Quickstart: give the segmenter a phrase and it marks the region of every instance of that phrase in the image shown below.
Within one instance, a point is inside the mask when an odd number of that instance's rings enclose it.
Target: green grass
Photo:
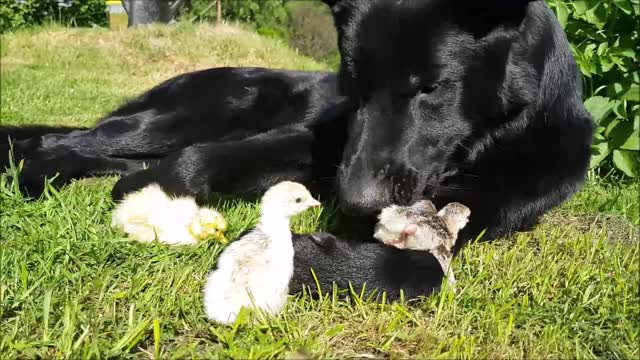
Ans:
[[[344,302],[329,294],[317,301],[303,295],[292,297],[285,311],[276,318],[241,318],[233,328],[208,323],[201,308],[203,281],[223,248],[211,242],[188,248],[131,242],[108,227],[113,204],[108,194],[115,178],[79,180],[58,191],[49,188],[41,199],[27,203],[3,177],[0,187],[0,358],[66,357],[197,358],[331,357],[510,358],[638,358],[640,337],[638,267],[638,184],[617,185],[590,180],[573,200],[546,216],[535,230],[495,242],[469,245],[454,262],[459,293],[446,291],[414,303],[374,303],[356,297]],[[124,32],[47,28],[2,36],[1,117],[3,124],[39,123],[89,125],[119,103],[168,77],[187,70],[224,65],[249,65],[321,70],[325,66],[298,56],[285,46],[232,27],[184,26],[142,29]],[[256,205],[227,199],[216,204],[229,220],[231,237],[257,221]],[[331,219],[329,208],[297,219],[294,230],[308,231],[322,228]]]

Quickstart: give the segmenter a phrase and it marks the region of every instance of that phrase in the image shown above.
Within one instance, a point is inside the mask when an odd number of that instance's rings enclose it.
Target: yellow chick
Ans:
[[[193,220],[189,226],[189,231],[192,236],[200,241],[201,241],[211,238],[223,244],[227,244],[228,240],[223,233],[227,230],[228,225],[226,219],[219,213],[209,208],[203,207],[198,212],[196,219]]]
[[[227,228],[227,222],[221,214],[211,208],[198,206],[192,197],[183,197],[171,198],[156,184],[151,184],[140,190],[127,195],[116,207],[113,212],[111,226],[126,233],[132,238],[139,241],[148,242],[156,240],[163,243],[172,244],[195,244],[211,237],[224,245],[228,242],[224,234]]]

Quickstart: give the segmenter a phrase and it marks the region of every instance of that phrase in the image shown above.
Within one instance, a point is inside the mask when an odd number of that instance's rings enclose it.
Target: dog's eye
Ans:
[[[403,91],[398,94],[403,98],[411,99],[422,94],[429,94],[433,92],[439,87],[439,83],[433,83],[433,84],[422,86],[417,88],[407,89],[407,91]]]
[[[439,84],[437,83],[432,83],[434,84],[427,85],[420,88],[419,93],[420,94],[428,94],[434,92],[439,86]]]
[[[300,198],[296,198],[295,201],[297,203],[301,203],[302,202],[302,198],[298,197]]]

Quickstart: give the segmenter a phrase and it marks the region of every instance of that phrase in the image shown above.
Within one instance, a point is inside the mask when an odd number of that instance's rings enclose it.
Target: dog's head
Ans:
[[[459,157],[455,154],[465,148],[465,141],[484,128],[494,126],[508,116],[513,104],[530,102],[533,97],[520,82],[531,80],[529,69],[517,68],[513,44],[522,36],[518,29],[525,16],[528,1],[514,0],[473,1],[469,0],[324,0],[331,8],[338,33],[338,45],[341,55],[339,78],[340,91],[352,99],[357,108],[350,120],[349,137],[338,174],[341,206],[344,210],[359,213],[371,213],[392,203],[405,205],[432,195],[428,189],[435,189],[448,174],[454,173]]]

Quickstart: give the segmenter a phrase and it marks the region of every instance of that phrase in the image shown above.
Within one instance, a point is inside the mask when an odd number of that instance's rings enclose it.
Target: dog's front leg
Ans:
[[[206,201],[212,192],[240,195],[254,195],[262,192],[275,183],[284,180],[289,180],[307,183],[311,178],[312,159],[311,148],[314,136],[312,131],[302,126],[291,126],[277,129],[241,140],[224,142],[216,142],[192,145],[174,153],[159,162],[158,166],[131,174],[121,179],[114,187],[112,194],[114,200],[118,200],[128,193],[142,188],[151,183],[158,183],[168,194],[193,196],[200,202]]]

